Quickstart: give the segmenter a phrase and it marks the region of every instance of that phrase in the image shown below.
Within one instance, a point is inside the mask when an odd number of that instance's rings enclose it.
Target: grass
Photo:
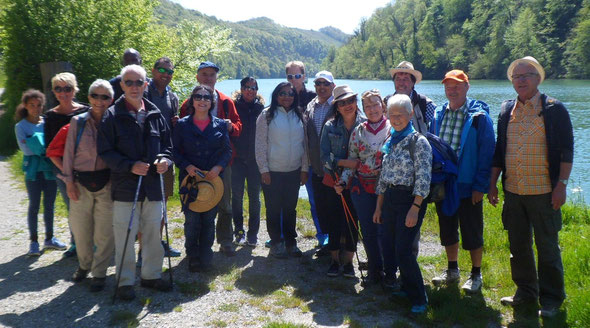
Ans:
[[[134,313],[126,311],[116,311],[111,315],[110,325],[113,326],[139,327],[139,321]]]

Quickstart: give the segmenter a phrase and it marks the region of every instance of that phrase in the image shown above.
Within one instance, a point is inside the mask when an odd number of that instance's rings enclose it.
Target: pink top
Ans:
[[[211,121],[210,117],[205,120],[199,120],[194,117],[193,116],[193,121],[196,126],[202,131],[204,131],[207,126]]]

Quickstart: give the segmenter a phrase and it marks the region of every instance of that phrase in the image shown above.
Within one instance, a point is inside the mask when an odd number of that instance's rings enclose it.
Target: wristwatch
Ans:
[[[559,179],[558,181],[565,185],[566,187],[568,183],[568,179]]]

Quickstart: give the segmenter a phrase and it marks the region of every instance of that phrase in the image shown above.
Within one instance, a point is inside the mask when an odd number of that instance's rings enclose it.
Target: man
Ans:
[[[120,299],[131,300],[135,298],[133,286],[135,275],[135,257],[133,248],[135,237],[138,231],[142,234],[143,263],[141,269],[141,286],[162,291],[169,291],[172,287],[170,283],[161,279],[164,250],[160,242],[160,224],[162,216],[162,193],[159,174],[165,173],[172,164],[170,131],[158,108],[150,102],[142,98],[147,85],[145,69],[137,65],[128,65],[121,72],[122,81],[120,85],[124,93],[105,113],[99,128],[99,135],[97,141],[97,152],[106,163],[111,170],[111,176],[113,207],[113,225],[115,244],[115,256],[117,268],[120,278],[116,293]],[[125,243],[137,187],[140,181],[139,192],[129,237]],[[121,261],[125,247],[125,258]]]
[[[142,65],[142,58],[140,53],[136,50],[132,48],[127,48],[124,52],[122,59],[123,66],[134,65]],[[119,75],[116,77],[112,78],[109,82],[113,88],[114,94],[113,103],[124,93],[120,85],[121,83],[121,76]]]
[[[460,278],[458,263],[459,239],[459,226],[461,231],[462,247],[470,252],[472,267],[471,273],[469,278],[461,288],[468,293],[475,293],[481,290],[482,282],[481,267],[483,244],[483,194],[488,191],[491,163],[495,145],[493,123],[488,113],[490,109],[486,103],[468,98],[467,93],[470,86],[468,76],[461,70],[452,70],[447,73],[442,81],[448,101],[436,109],[435,117],[430,126],[431,132],[450,145],[457,155],[458,159],[458,169],[457,188],[460,202],[458,210],[453,214],[444,213],[441,202],[437,202],[436,206],[439,222],[441,243],[445,248],[448,261],[448,269],[431,281],[436,286],[458,282]]]
[[[321,256],[330,254],[327,248],[328,241],[327,230],[327,223],[328,213],[331,209],[327,207],[325,196],[330,193],[332,188],[328,187],[322,183],[324,173],[322,164],[320,158],[320,139],[322,127],[333,116],[330,112],[333,98],[332,93],[335,86],[332,73],[328,71],[320,71],[315,75],[314,82],[317,96],[310,101],[304,113],[305,143],[307,153],[308,153],[310,165],[309,176],[306,186],[310,203],[315,211],[312,211],[315,226],[317,232],[316,237],[320,248],[316,254]]]
[[[566,189],[573,162],[573,131],[567,108],[559,101],[539,92],[538,85],[543,82],[545,75],[544,69],[535,58],[529,56],[513,61],[506,72],[518,96],[517,99],[503,101],[498,121],[497,147],[494,154],[488,199],[494,207],[499,201],[496,183],[501,172],[505,198],[502,213],[502,220],[508,233],[511,255],[510,259],[512,278],[517,287],[515,295],[500,299],[502,304],[515,306],[525,303],[536,303],[538,298],[541,305],[540,316],[551,317],[556,315],[565,298],[563,266],[558,241],[558,233],[561,228],[561,206],[566,202]],[[536,271],[534,253],[532,247],[533,233],[538,257]]]
[[[226,121],[230,138],[240,136],[242,125],[234,103],[230,97],[215,89],[219,68],[216,64],[207,61],[201,63],[198,68],[196,77],[199,84],[208,86],[215,90],[217,108],[212,110],[210,114]],[[230,140],[232,148],[232,160],[229,165],[225,168],[223,176],[224,192],[222,199],[219,205],[218,218],[216,226],[216,237],[217,241],[220,245],[220,251],[227,256],[235,256],[235,251],[232,244],[233,234],[232,219],[231,196],[231,164],[235,155],[233,144]],[[181,117],[191,114],[187,112],[188,103],[186,100],[181,107]]]

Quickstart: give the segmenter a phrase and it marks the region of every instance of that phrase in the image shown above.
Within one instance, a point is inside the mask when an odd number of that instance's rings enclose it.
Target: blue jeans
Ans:
[[[28,214],[28,225],[30,236],[30,240],[36,242],[38,241],[38,215],[40,207],[41,195],[43,192],[44,218],[46,234],[45,240],[50,240],[53,236],[54,206],[57,191],[56,180],[47,180],[42,172],[38,172],[35,181],[25,180],[25,183],[29,199]]]
[[[58,178],[56,178],[57,189],[58,189],[63,200],[69,213],[69,211],[70,205],[69,207],[70,201],[69,197],[67,194],[67,188],[65,182]],[[75,241],[71,228],[70,229],[70,236],[71,234],[70,243],[75,246]],[[69,225],[69,220],[68,223]]]
[[[211,264],[213,255],[212,247],[215,237],[215,217],[217,213],[217,205],[214,208],[206,212],[197,213],[187,209],[185,211],[185,221],[184,225],[185,235],[185,247],[187,256],[192,259],[198,259],[202,265],[206,266]]]
[[[400,275],[402,282],[402,290],[406,292],[413,305],[422,305],[427,303],[426,293],[420,268],[417,262],[417,258],[413,251],[413,245],[416,235],[420,229],[427,207],[424,202],[418,214],[418,221],[414,227],[408,228],[405,224],[407,214],[412,206],[414,199],[411,190],[399,189],[390,187],[385,191],[382,212],[382,217],[385,228],[385,234],[389,234],[393,241],[392,247],[397,259],[400,271]]]
[[[300,184],[300,169],[289,172],[270,172],[271,180],[270,185],[261,184],[264,194],[267,219],[267,230],[271,240],[271,244],[275,244],[281,241],[281,235],[283,236],[287,247],[296,245],[296,208]],[[281,222],[281,214],[282,216],[282,225]]]
[[[324,243],[323,242],[327,236],[326,232],[322,231],[318,217],[314,196],[314,192],[312,180],[313,172],[311,165],[308,171],[308,179],[305,185],[308,198],[310,205],[310,210],[314,223],[317,232],[316,237],[320,243]]]
[[[232,174],[231,178],[232,186],[232,209],[234,228],[234,235],[240,231],[244,231],[243,223],[244,219],[243,214],[243,200],[245,181],[247,179],[247,189],[249,201],[249,216],[247,237],[248,241],[257,241],[257,235],[259,231],[260,221],[260,212],[261,204],[260,200],[261,180],[261,175],[259,172],[258,167],[255,161],[247,161],[239,158],[235,158],[232,167]]]

